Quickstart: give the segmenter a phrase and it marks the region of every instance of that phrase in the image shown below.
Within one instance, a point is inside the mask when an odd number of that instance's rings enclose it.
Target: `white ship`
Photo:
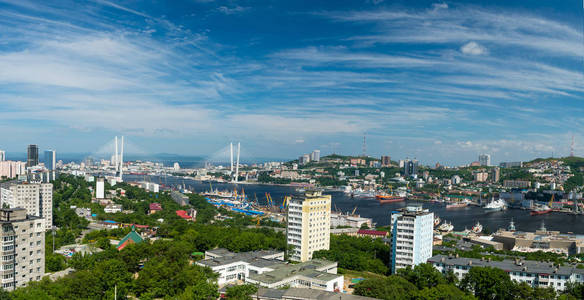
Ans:
[[[449,222],[445,221],[445,222],[441,224],[438,228],[438,230],[445,232],[450,232],[454,229],[453,225]]]
[[[477,220],[477,222],[472,228],[472,232],[477,233],[478,233],[482,232],[483,228],[483,227]]]
[[[507,207],[507,203],[502,199],[498,199],[487,204],[484,208],[486,212],[493,212],[505,210]]]

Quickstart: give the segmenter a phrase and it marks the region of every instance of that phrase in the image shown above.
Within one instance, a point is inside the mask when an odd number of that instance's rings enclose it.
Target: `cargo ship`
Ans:
[[[532,216],[546,214],[552,212],[552,210],[549,206],[545,205],[543,205],[537,207],[530,212],[531,217]]]
[[[469,205],[470,201],[466,200],[456,203],[453,203],[446,205],[446,209],[450,209],[461,208],[467,207]]]
[[[396,196],[392,195],[376,195],[376,198],[379,202],[381,204],[406,201],[405,200],[405,197]]]

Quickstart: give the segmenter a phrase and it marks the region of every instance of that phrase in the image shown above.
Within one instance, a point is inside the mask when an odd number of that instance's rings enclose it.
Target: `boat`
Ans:
[[[477,223],[473,226],[471,230],[473,231],[471,232],[478,233],[482,232],[483,228],[483,227],[477,220]]]
[[[542,206],[538,206],[531,211],[530,214],[532,216],[546,214],[552,212],[552,210],[549,206],[545,205],[540,205]]]
[[[352,197],[357,198],[369,199],[376,198],[376,196],[375,192],[371,191],[366,191],[359,189],[355,190],[354,190],[352,194],[351,193]]]
[[[484,208],[486,212],[495,212],[505,210],[507,207],[507,203],[502,199],[497,199],[499,200],[492,201],[485,206]]]
[[[405,197],[403,197],[392,195],[387,195],[379,194],[374,197],[379,201],[380,205],[381,204],[397,202],[405,201]]]
[[[467,207],[469,204],[471,202],[466,199],[460,202],[451,203],[446,205],[446,209],[450,209],[461,208]]]
[[[440,224],[441,220],[439,216],[436,215],[434,219],[434,227],[436,227]]]
[[[513,219],[511,219],[508,229],[508,231],[516,231],[515,225]]]
[[[451,232],[454,228],[452,224],[449,222],[445,221],[445,222],[441,224],[438,228],[439,231],[447,232]]]

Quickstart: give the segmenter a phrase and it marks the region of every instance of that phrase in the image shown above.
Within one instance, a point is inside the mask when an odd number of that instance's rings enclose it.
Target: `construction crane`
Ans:
[[[290,199],[291,201],[291,196],[285,196],[283,202],[281,206],[281,209],[286,209],[288,207],[289,203]]]
[[[356,211],[357,207],[356,205],[355,207],[351,213],[351,215],[354,215]]]
[[[549,203],[549,207],[552,208],[555,194],[552,194],[552,196]]]

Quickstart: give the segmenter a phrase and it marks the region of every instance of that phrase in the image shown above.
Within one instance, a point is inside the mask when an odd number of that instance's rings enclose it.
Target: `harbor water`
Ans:
[[[442,220],[452,222],[455,231],[460,231],[471,228],[477,221],[490,231],[495,231],[499,228],[507,228],[512,219],[515,223],[516,229],[522,231],[534,231],[540,228],[543,220],[547,229],[565,233],[584,234],[584,215],[572,215],[564,213],[553,212],[548,214],[533,216],[526,210],[512,209],[496,212],[486,212],[483,208],[475,206],[453,209],[446,209],[446,205],[441,203],[408,201],[385,204],[380,204],[376,199],[362,199],[352,198],[342,192],[324,192],[332,196],[332,209],[344,212],[350,212],[357,206],[356,213],[363,217],[372,218],[374,223],[378,226],[384,226],[389,224],[391,211],[402,208],[410,204],[419,204],[439,216]],[[211,188],[222,190],[233,190],[236,185],[229,183],[206,183],[178,177],[168,177],[128,175],[124,175],[124,181],[141,181],[146,180],[175,187],[181,185],[194,192],[201,193],[207,191]],[[254,201],[256,196],[260,204],[266,204],[265,193],[269,193],[276,204],[280,205],[286,195],[298,194],[295,187],[275,185],[251,184],[240,184],[236,186],[239,192],[243,188],[250,201]]]

